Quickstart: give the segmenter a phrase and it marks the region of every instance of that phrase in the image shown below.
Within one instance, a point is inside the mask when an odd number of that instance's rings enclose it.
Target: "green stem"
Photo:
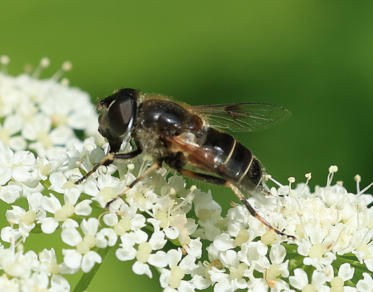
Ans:
[[[358,269],[367,270],[366,266],[361,264],[360,263],[357,259],[355,260],[348,257],[340,256],[338,258],[337,256],[336,262],[341,265],[341,264],[345,263],[349,263],[352,266]]]
[[[100,255],[102,260],[100,264],[95,264],[95,265],[91,270],[91,271],[87,273],[83,273],[83,274],[79,281],[75,287],[73,291],[76,292],[81,292],[86,291],[86,290],[96,273],[103,262],[107,254],[112,247],[108,247],[104,249],[99,249],[98,252]]]

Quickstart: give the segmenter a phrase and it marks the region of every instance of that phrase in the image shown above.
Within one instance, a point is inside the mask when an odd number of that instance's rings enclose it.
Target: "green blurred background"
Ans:
[[[285,184],[289,176],[294,176],[299,181],[304,181],[304,173],[312,172],[311,186],[325,184],[328,167],[332,164],[338,165],[337,180],[343,180],[348,190],[355,191],[354,175],[359,172],[364,186],[373,180],[372,168],[373,154],[372,148],[373,70],[373,1],[250,1],[246,0],[226,1],[170,1],[96,1],[2,0],[0,6],[0,55],[5,54],[11,57],[9,70],[13,75],[22,72],[24,64],[29,63],[36,65],[41,57],[49,56],[52,64],[41,77],[49,77],[64,60],[72,60],[74,70],[67,74],[71,84],[89,92],[95,100],[121,87],[131,87],[172,96],[191,104],[199,104],[247,101],[269,102],[285,106],[293,112],[292,118],[272,129],[254,134],[241,134],[236,136],[256,154],[274,177]],[[131,270],[131,264],[118,262],[111,253],[87,291],[114,291],[155,289],[159,285],[143,276],[135,276]],[[200,183],[202,189],[212,188],[217,201],[227,206],[233,197],[228,191]],[[47,239],[50,245],[54,245],[54,239]]]

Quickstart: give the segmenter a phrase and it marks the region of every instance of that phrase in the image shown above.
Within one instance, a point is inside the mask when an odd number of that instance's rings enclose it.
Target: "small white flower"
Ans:
[[[99,254],[91,249],[95,247],[97,242],[96,239],[96,234],[98,230],[98,220],[94,218],[90,218],[87,220],[83,220],[81,224],[81,228],[84,234],[83,238],[77,229],[76,230],[77,225],[72,220],[67,223],[63,228],[61,235],[62,240],[69,245],[75,247],[75,250],[69,249],[63,249],[64,258],[64,262],[67,267],[73,270],[77,270],[81,268],[84,273],[89,272],[93,267],[95,263],[101,263],[101,258]]]
[[[121,236],[121,248],[117,249],[116,255],[119,259],[123,261],[130,260],[136,258],[137,261],[134,264],[132,268],[136,274],[145,274],[152,278],[152,273],[150,269],[149,264],[151,264],[157,267],[164,267],[167,263],[163,260],[166,259],[164,252],[160,251],[155,253],[152,252],[163,248],[166,243],[165,236],[163,232],[159,230],[159,226],[157,226],[154,220],[151,220],[154,225],[155,230],[148,241],[148,236],[146,233],[139,229],[133,232],[129,232]],[[137,249],[133,246],[138,243]]]
[[[228,234],[224,233],[222,233],[215,238],[213,243],[215,248],[220,251],[224,251],[235,247],[234,242],[234,241]]]
[[[353,278],[354,272],[355,269],[351,267],[349,263],[344,263],[339,267],[338,274],[336,277],[334,277],[329,281],[333,291],[344,290],[348,291],[347,290],[348,286],[344,286],[344,282],[349,280]],[[331,271],[333,271],[333,269],[331,266]]]
[[[52,275],[50,283],[51,283],[50,287],[50,291],[53,292],[66,292],[70,291],[70,285],[68,281],[60,275]]]
[[[3,125],[0,124],[0,141],[5,145],[9,146],[11,149],[16,150],[21,150],[25,149],[26,145],[26,142],[24,138],[20,136],[16,135],[21,129],[22,125],[22,122],[20,117],[16,115],[10,115],[5,118]]]
[[[5,203],[9,204],[13,203],[21,196],[22,188],[21,186],[14,184],[13,185],[9,184],[11,185],[1,186],[0,187],[0,199],[4,201]]]
[[[8,181],[12,179],[16,182],[23,183],[31,183],[37,179],[36,173],[34,173],[35,161],[36,161],[34,155],[28,151],[24,151],[14,152],[10,149],[6,147],[0,142],[0,185],[5,185]]]
[[[185,291],[185,289],[188,289],[193,292],[194,288],[192,282],[190,281],[183,280],[184,276],[192,271],[197,267],[195,263],[196,258],[191,255],[188,255],[182,258],[182,253],[180,249],[176,250],[173,249],[167,252],[168,265],[170,269],[162,268],[161,270],[160,283],[163,288],[168,288],[175,289],[181,291]]]
[[[40,288],[41,290],[46,289],[51,286],[52,287],[51,291],[69,291],[69,283],[58,273],[60,272],[55,255],[54,250],[44,250],[37,254],[33,251],[23,252],[23,248],[21,245],[17,247],[17,251],[14,251],[14,244],[8,250],[0,246],[0,268],[3,273],[0,279],[0,287],[1,291],[29,291]],[[52,283],[56,280],[59,280],[55,283]],[[52,285],[48,285],[50,281]]]
[[[91,196],[95,200],[103,207],[105,207],[107,203],[121,194],[124,188],[124,182],[108,174],[102,174],[97,177],[97,181],[91,180],[87,181],[84,185],[84,192]]]
[[[312,275],[312,280],[310,284],[308,281],[307,273],[303,270],[304,269],[298,268],[294,270],[294,276],[290,276],[289,279],[291,285],[295,288],[300,290],[305,289],[313,289],[317,291],[327,291],[328,287],[324,285],[326,281],[326,276],[322,273],[318,271],[314,271]]]
[[[228,210],[227,217],[228,220],[227,225],[228,232],[231,237],[235,238],[234,242],[236,246],[240,246],[247,241],[251,241],[258,236],[262,235],[266,231],[263,227],[261,223],[250,215],[245,207],[240,205],[235,207]]]
[[[23,237],[27,237],[29,233],[35,226],[35,221],[37,220],[38,214],[37,212],[33,210],[29,210],[27,211],[20,207],[16,206],[12,206],[12,210],[7,210],[6,215],[7,220],[12,226],[15,225],[19,225],[19,230]]]
[[[267,284],[270,288],[274,288],[278,290],[288,289],[288,284],[279,277],[288,278],[289,274],[288,265],[288,260],[284,261],[286,255],[286,251],[284,247],[280,244],[276,244],[271,247],[270,255],[269,253],[270,263],[266,257],[264,257],[258,261],[256,265],[257,270],[264,273],[264,278]]]
[[[79,197],[80,195],[79,188],[70,184],[68,187],[63,189],[64,193],[64,204],[62,205],[58,199],[52,194],[48,197],[43,197],[42,204],[45,210],[53,215],[53,217],[45,217],[40,220],[41,226],[42,231],[47,234],[52,233],[56,230],[60,223],[65,221],[73,215],[75,214],[80,215],[87,216],[91,213],[92,209],[90,206],[92,200],[85,200],[78,202]]]
[[[211,241],[217,236],[222,233],[222,221],[221,212],[222,210],[220,205],[215,202],[212,198],[211,192],[205,193],[196,189],[194,192],[194,200],[193,200],[195,212],[198,218],[198,223],[199,227],[196,232],[196,236],[207,239]]]

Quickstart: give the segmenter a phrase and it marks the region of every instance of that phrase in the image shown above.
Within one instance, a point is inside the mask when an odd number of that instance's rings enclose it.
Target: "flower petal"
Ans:
[[[93,251],[89,251],[88,253],[83,256],[81,267],[83,272],[87,273],[88,272],[92,269],[96,262],[97,263],[101,263],[102,261],[101,257],[100,256],[97,252]]]
[[[64,261],[64,262],[66,265],[68,267],[75,270],[80,268],[81,261],[82,259],[82,255],[75,250],[67,249],[63,249]]]
[[[58,226],[59,225],[57,221],[53,218],[49,217],[42,219],[41,225],[41,229],[43,233],[50,234],[54,232]]]
[[[149,256],[148,263],[159,268],[161,268],[166,267],[168,263],[167,254],[163,251],[159,251],[154,254],[152,254]]]
[[[150,278],[152,278],[152,273],[150,269],[148,264],[141,263],[137,261],[136,261],[132,267],[133,272],[139,275],[145,274]]]
[[[76,246],[82,239],[82,238],[79,232],[74,228],[66,228],[62,230],[61,237],[63,241],[67,244],[71,246]]]
[[[218,235],[215,239],[213,243],[216,248],[221,251],[224,251],[228,249],[234,248],[234,241],[227,233],[223,233],[223,234]]]
[[[126,261],[134,259],[136,257],[136,253],[137,253],[136,249],[132,247],[127,247],[125,248],[118,248],[115,253],[116,257],[120,260],[122,261]]]
[[[351,267],[352,266],[348,263],[343,263],[339,268],[338,273],[338,277],[340,277],[343,281],[347,281],[351,279],[352,279],[353,275],[354,275],[354,271],[355,269]]]

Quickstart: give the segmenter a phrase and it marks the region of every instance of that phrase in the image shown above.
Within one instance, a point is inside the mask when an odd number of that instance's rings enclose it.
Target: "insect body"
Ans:
[[[216,184],[224,185],[231,188],[242,203],[246,206],[250,213],[264,224],[279,234],[287,235],[273,227],[261,217],[257,213],[245,198],[240,190],[249,192],[262,187],[262,168],[261,164],[248,149],[236,140],[233,136],[217,128],[228,128],[232,130],[251,131],[265,127],[286,117],[289,113],[286,109],[267,104],[250,103],[200,106],[189,106],[174,102],[162,96],[146,94],[133,89],[122,89],[100,101],[97,108],[101,111],[99,118],[99,132],[108,140],[110,147],[110,153],[103,158],[92,170],[75,183],[79,183],[91,174],[101,165],[107,165],[116,159],[126,159],[134,157],[143,152],[151,155],[154,159],[154,164],[141,176],[136,179],[129,187],[130,188],[152,171],[160,167],[163,162],[180,172],[182,175]],[[118,152],[123,141],[127,136],[131,137],[136,145],[137,149],[129,153]]]

